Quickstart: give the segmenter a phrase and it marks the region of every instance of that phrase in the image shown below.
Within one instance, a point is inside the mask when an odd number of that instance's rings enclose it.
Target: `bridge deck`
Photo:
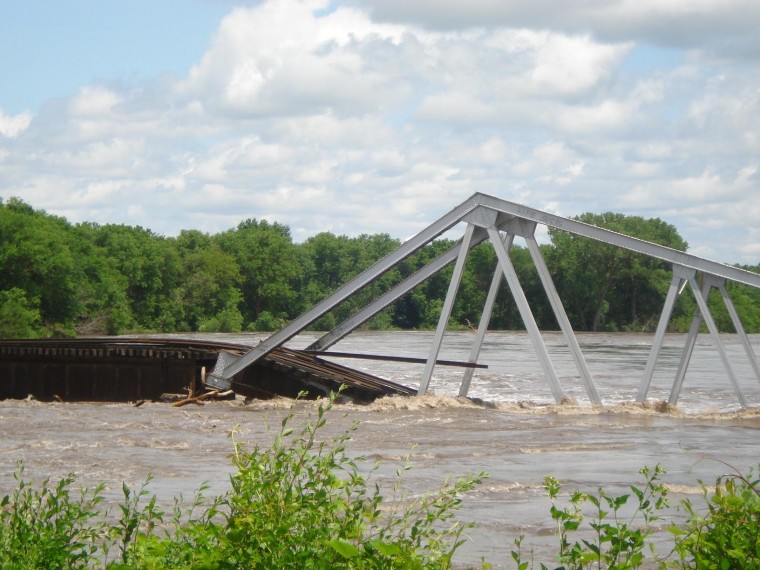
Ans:
[[[73,339],[0,340],[0,398],[24,398],[31,395],[38,399],[113,401],[158,400],[164,393],[185,393],[194,386],[203,390],[204,370],[213,368],[221,352],[240,355],[251,349],[250,345],[182,339],[125,338],[106,337]],[[304,390],[310,398],[324,395],[344,384],[346,388],[344,395],[359,401],[370,401],[382,395],[411,395],[413,390],[387,380],[331,362],[305,352],[279,347],[249,371],[235,378],[232,388],[242,395],[258,398],[281,396],[294,397]]]

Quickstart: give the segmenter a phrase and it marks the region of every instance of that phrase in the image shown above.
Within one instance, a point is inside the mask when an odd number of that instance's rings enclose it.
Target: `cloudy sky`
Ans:
[[[169,236],[189,228],[218,233],[250,217],[288,224],[297,242],[322,231],[351,235],[384,232],[403,239],[416,233],[477,190],[564,216],[607,211],[661,218],[677,226],[695,254],[730,263],[760,263],[760,2],[749,0],[276,0],[253,2],[225,0],[67,0],[2,0],[0,10],[0,198],[16,197],[67,220],[140,225]]]

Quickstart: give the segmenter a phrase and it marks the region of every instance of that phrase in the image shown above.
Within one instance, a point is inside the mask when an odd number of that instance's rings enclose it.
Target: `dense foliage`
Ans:
[[[182,231],[177,237],[164,237],[144,228],[110,224],[73,224],[12,198],[0,204],[0,338],[87,334],[114,334],[137,331],[173,332],[178,331],[234,332],[276,330],[400,245],[398,241],[383,233],[350,238],[322,232],[299,244],[293,242],[288,226],[251,218],[215,236],[195,230]],[[664,262],[551,229],[551,243],[541,247],[573,326],[578,330],[654,330],[670,280],[670,270]],[[436,326],[451,273],[450,266],[412,291],[366,324],[371,328],[428,329]],[[449,325],[460,328],[478,321],[496,263],[495,252],[485,243],[471,251]],[[443,239],[432,243],[400,263],[367,288],[313,324],[316,329],[329,329],[452,246],[453,242]],[[660,220],[608,213],[578,216],[583,221],[685,251],[686,244],[674,227]],[[557,325],[527,249],[516,245],[510,254],[540,328],[556,329]],[[728,286],[747,331],[760,332],[760,290],[732,284]],[[502,285],[490,325],[494,329],[522,329],[522,321],[506,285]],[[681,296],[671,326],[680,330],[687,328],[695,307],[690,295]],[[719,326],[732,331],[730,319],[718,295],[711,299]],[[745,268],[758,271],[760,266]]]

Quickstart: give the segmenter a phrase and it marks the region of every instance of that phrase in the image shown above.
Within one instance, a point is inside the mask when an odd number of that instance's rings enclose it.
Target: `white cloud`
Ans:
[[[585,92],[594,87],[601,81],[608,79],[613,67],[632,46],[628,45],[621,46],[607,45],[594,42],[587,36],[573,37],[555,33],[547,34],[544,42],[537,51],[535,66],[532,71],[530,78],[537,90],[570,95]]]
[[[29,127],[32,119],[32,114],[27,112],[12,116],[7,115],[0,110],[0,135],[9,138],[13,138],[17,136]]]
[[[677,225],[694,248],[724,261],[757,263],[760,223],[758,165],[760,150],[760,64],[742,54],[715,50],[716,42],[743,37],[758,10],[736,0],[726,4],[704,1],[619,0],[601,5],[573,0],[560,10],[545,0],[407,2],[270,0],[232,10],[220,25],[204,56],[182,78],[160,77],[128,84],[117,80],[84,85],[71,98],[49,101],[34,115],[0,116],[0,197],[19,196],[37,207],[80,221],[131,223],[171,235],[186,227],[219,232],[250,216],[288,224],[297,240],[325,230],[351,234],[383,232],[407,238],[477,190],[565,215],[608,210],[659,217]],[[643,61],[642,42],[661,41],[690,47],[658,62]],[[703,36],[681,28],[699,24]],[[675,39],[665,39],[668,26]]]
[[[116,105],[120,103],[121,98],[113,91],[102,87],[92,86],[83,86],[77,95],[73,97],[69,105],[71,115],[75,117],[96,117],[110,114]]]
[[[603,2],[590,2],[586,0],[571,0],[558,4],[552,0],[424,0],[413,2],[406,0],[351,0],[352,4],[369,9],[377,20],[409,23],[434,29],[456,30],[477,27],[496,28],[503,27],[540,29],[551,29],[572,34],[591,32],[604,41],[622,42],[643,40],[657,44],[685,48],[697,46],[745,56],[760,52],[760,40],[756,31],[760,25],[760,4],[752,0],[613,0]]]
[[[742,168],[727,180],[719,174],[708,169],[698,175],[679,179],[663,180],[662,179],[638,186],[626,197],[626,201],[632,204],[646,202],[655,207],[669,210],[684,208],[697,210],[707,202],[714,204],[736,203],[737,200],[746,200],[747,203],[756,201],[753,192],[758,182],[757,176],[757,166],[751,165]],[[725,221],[729,224],[734,222]]]
[[[212,47],[198,65],[194,66],[181,90],[198,94],[217,105],[220,110],[248,116],[264,116],[273,114],[296,115],[329,109],[337,112],[354,109],[361,112],[379,102],[379,97],[393,95],[392,85],[385,84],[382,75],[367,69],[363,55],[364,43],[369,40],[394,42],[398,40],[401,27],[373,25],[363,13],[354,10],[340,9],[328,15],[316,18],[315,11],[327,6],[326,2],[312,1],[282,0],[277,2],[265,2],[251,9],[237,8],[222,22]]]

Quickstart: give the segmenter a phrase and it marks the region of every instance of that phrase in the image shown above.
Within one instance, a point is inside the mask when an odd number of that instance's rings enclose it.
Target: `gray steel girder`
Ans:
[[[671,263],[676,267],[682,267],[754,287],[760,289],[760,275],[642,240],[481,193],[476,193],[403,244],[396,250],[361,273],[311,309],[240,357],[229,354],[221,354],[213,371],[207,378],[207,385],[223,389],[229,388],[233,376],[272,350],[288,341],[318,319],[383,274],[398,263],[459,223],[464,222],[475,226],[468,249],[490,237],[492,241],[497,237],[499,227],[509,221],[538,223],[636,252]],[[462,255],[461,242],[450,250],[321,338],[309,348],[323,351],[417,285]],[[656,343],[661,340],[676,292],[672,289],[686,280],[675,280],[658,329]],[[592,401],[598,401],[598,396],[580,355],[576,360]],[[563,393],[550,362],[542,355],[542,364],[550,377],[555,397],[561,397]],[[503,270],[508,269],[508,257],[504,260],[505,249],[500,240],[495,246]],[[551,295],[553,287],[548,279],[543,284],[561,318],[561,307]],[[650,368],[649,364],[638,396],[645,395],[651,373]],[[542,264],[535,251],[535,244],[528,237],[529,247],[535,263]]]
[[[477,203],[470,198],[400,246],[399,248],[355,277],[346,284],[285,327],[263,341],[241,357],[234,359],[227,356],[221,368],[218,364],[207,378],[207,384],[218,389],[229,389],[233,376],[278,346],[282,345],[332,309],[410,255],[457,224],[465,215],[477,207]]]

